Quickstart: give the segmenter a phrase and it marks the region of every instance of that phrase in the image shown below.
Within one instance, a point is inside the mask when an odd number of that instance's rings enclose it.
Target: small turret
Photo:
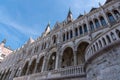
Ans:
[[[43,32],[43,36],[45,36],[50,33],[51,29],[50,27],[50,23],[48,23],[44,33]]]
[[[28,41],[28,44],[30,44],[34,42],[34,38],[33,40],[31,36]]]
[[[68,15],[67,18],[67,23],[69,23],[73,21],[73,18],[71,10],[69,9]]]

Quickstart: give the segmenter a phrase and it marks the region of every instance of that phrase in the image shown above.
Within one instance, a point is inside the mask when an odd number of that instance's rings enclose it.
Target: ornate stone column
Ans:
[[[37,62],[34,69],[34,73],[38,72],[37,71],[38,62]]]
[[[41,72],[45,71],[47,67],[46,65],[47,61],[47,57],[45,56],[44,58],[42,67]]]
[[[58,69],[59,61],[59,51],[56,55],[56,59],[55,63],[56,61],[55,65],[55,69]]]
[[[75,50],[73,51],[74,59],[74,66],[77,65],[77,50]]]

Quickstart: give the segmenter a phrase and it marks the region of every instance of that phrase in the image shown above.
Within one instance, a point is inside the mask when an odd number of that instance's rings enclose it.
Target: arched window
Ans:
[[[105,46],[106,44],[106,42],[104,38],[102,38],[102,40],[104,44]]]
[[[70,31],[70,38],[74,37],[73,36],[73,33],[71,29]]]
[[[55,44],[57,40],[56,35],[54,35],[52,39],[53,40],[53,44]]]
[[[111,40],[109,36],[108,35],[106,36],[108,43],[111,43]]]
[[[94,30],[94,26],[92,21],[90,21],[90,26],[92,32]]]
[[[106,22],[104,18],[102,16],[100,17],[100,21],[102,25],[102,26],[106,26]]]
[[[110,33],[110,34],[113,40],[116,40],[116,38],[113,32]]]
[[[82,27],[81,25],[79,28],[79,31],[80,35],[83,34]]]
[[[99,39],[99,44],[101,48],[102,46],[102,44],[100,40]]]
[[[112,14],[111,13],[107,13],[108,18],[110,22],[115,22],[115,20]]]
[[[69,38],[69,32],[67,32],[67,41]]]
[[[116,33],[119,38],[120,38],[120,32],[117,28]]]
[[[45,41],[44,48],[45,50],[46,47],[46,43]]]
[[[98,19],[93,20],[95,21],[96,28],[99,28],[100,26]]]
[[[83,26],[85,34],[87,31],[87,25],[85,24]]]
[[[65,32],[63,35],[63,41],[65,41]]]
[[[75,28],[75,36],[78,36],[78,30],[79,29]]]
[[[120,17],[120,13],[116,10],[113,11],[117,19]]]

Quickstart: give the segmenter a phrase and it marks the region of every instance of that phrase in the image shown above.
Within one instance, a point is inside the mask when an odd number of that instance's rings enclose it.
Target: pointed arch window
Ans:
[[[70,31],[70,38],[74,37],[73,36],[73,33],[71,29]]]
[[[100,20],[101,23],[103,27],[104,26],[106,25],[106,21],[105,20],[101,15]]]
[[[114,22],[115,22],[115,20],[112,14],[111,13],[107,13],[108,18],[111,23]]]
[[[85,33],[88,32],[87,29],[87,25],[85,24],[82,26],[84,27],[84,31]]]
[[[67,32],[67,41],[69,38],[69,32]]]
[[[83,34],[82,27],[81,25],[79,28],[79,31],[80,35]]]
[[[98,19],[93,20],[95,21],[96,28],[99,28],[100,26]]]
[[[63,35],[63,41],[65,41],[65,32]]]
[[[78,30],[79,29],[75,28],[75,36],[78,36]]]
[[[94,30],[94,26],[92,21],[90,21],[90,26],[92,32]]]
[[[112,11],[114,12],[115,16],[117,19],[120,18],[120,13],[116,10]]]

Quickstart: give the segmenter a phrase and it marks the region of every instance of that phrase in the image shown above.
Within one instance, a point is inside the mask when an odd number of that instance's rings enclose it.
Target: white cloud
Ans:
[[[19,31],[27,36],[36,36],[40,35],[39,32],[39,30],[37,30],[32,27],[31,28],[27,26],[25,26],[22,24],[20,24],[13,20],[12,19],[9,15],[8,13],[10,12],[6,12],[8,11],[4,8],[6,7],[0,7],[0,23],[2,23],[11,27],[14,29],[18,30]]]

